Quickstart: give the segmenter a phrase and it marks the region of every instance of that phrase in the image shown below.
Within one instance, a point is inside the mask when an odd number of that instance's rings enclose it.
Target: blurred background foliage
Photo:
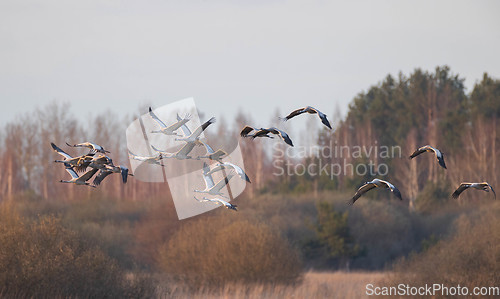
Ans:
[[[58,183],[66,174],[63,168],[53,164],[56,155],[48,144],[91,140],[110,149],[115,164],[128,164],[124,130],[134,115],[120,117],[108,111],[93,115],[86,125],[75,121],[60,102],[27,112],[0,129],[0,245],[0,295],[30,297],[42,293],[48,296],[81,297],[150,297],[162,286],[167,296],[179,283],[191,288],[223,288],[231,284],[300,284],[306,270],[391,270],[398,274],[387,279],[395,283],[404,278],[416,277],[417,281],[462,282],[466,285],[498,284],[500,245],[498,238],[498,215],[500,207],[490,194],[474,190],[464,192],[457,201],[449,197],[461,181],[486,181],[498,187],[499,170],[496,165],[500,150],[497,119],[500,115],[500,82],[486,74],[469,93],[465,90],[462,79],[445,65],[430,72],[417,69],[409,75],[389,76],[354,98],[344,119],[332,119],[340,113],[324,111],[335,125],[332,131],[321,128],[304,136],[294,135],[294,144],[301,145],[312,139],[319,148],[334,151],[334,146],[399,146],[402,154],[391,158],[313,155],[277,158],[276,149],[287,149],[280,144],[272,148],[266,140],[245,140],[240,143],[245,160],[245,169],[252,182],[236,201],[239,212],[218,209],[191,219],[178,221],[167,184],[145,183],[131,178],[127,184],[121,184],[119,176],[111,176],[97,189]],[[387,176],[346,174],[276,175],[276,165],[297,166],[368,163],[387,164],[390,170]],[[400,201],[384,190],[367,193],[352,208],[345,204],[360,185],[375,176],[389,180],[401,190],[404,200]],[[209,139],[222,135],[236,138],[243,125],[252,123],[251,116],[241,113],[232,120],[222,120],[227,125],[206,131]],[[407,157],[418,147],[428,143],[443,151],[448,169],[443,171],[430,154],[409,161]],[[145,104],[139,108],[141,115],[148,110]],[[70,154],[81,153],[70,148]]]

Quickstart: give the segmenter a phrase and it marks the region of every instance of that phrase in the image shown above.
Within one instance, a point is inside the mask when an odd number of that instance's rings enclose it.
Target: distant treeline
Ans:
[[[279,190],[318,191],[327,188],[339,190],[352,190],[373,177],[385,175],[399,187],[404,197],[410,199],[411,206],[426,210],[432,204],[422,200],[419,205],[417,199],[423,191],[446,197],[463,181],[487,181],[494,186],[498,185],[499,172],[496,162],[500,149],[497,133],[500,123],[500,80],[494,79],[485,73],[481,81],[476,83],[472,91],[467,93],[463,84],[464,80],[445,66],[436,68],[434,72],[427,72],[417,69],[408,76],[400,73],[397,78],[389,75],[381,82],[356,96],[350,104],[347,115],[333,131],[323,129],[319,132],[318,145],[336,150],[348,147],[353,151],[360,146],[373,146],[378,149],[399,147],[403,155],[395,154],[389,158],[381,155],[373,155],[365,154],[361,157],[352,155],[312,155],[294,163],[310,163],[339,165],[343,166],[347,163],[354,165],[373,163],[375,171],[380,164],[388,165],[389,171],[385,173],[386,168],[379,167],[379,173],[375,172],[363,174],[341,173],[332,180],[327,176],[295,176],[291,178],[279,177],[274,178],[284,185]],[[417,148],[427,144],[437,147],[444,153],[448,170],[443,170],[432,156],[408,160],[409,155]]]
[[[405,198],[410,198],[413,207],[419,194],[427,188],[445,186],[447,192],[464,180],[485,180],[497,187],[499,172],[496,168],[496,158],[499,152],[497,130],[499,125],[497,119],[500,115],[500,81],[485,74],[468,94],[464,88],[464,79],[450,71],[449,67],[445,66],[430,72],[417,69],[408,76],[400,73],[397,78],[389,75],[381,82],[356,96],[351,103],[345,119],[332,119],[339,116],[328,115],[336,125],[333,131],[323,128],[309,134],[317,136],[316,153],[310,151],[304,156],[283,155],[287,148],[281,144],[269,147],[266,140],[245,140],[240,144],[245,158],[245,167],[253,183],[246,187],[249,194],[272,192],[318,192],[322,190],[351,190],[372,177],[387,175],[401,190]],[[90,116],[85,123],[77,121],[68,111],[67,104],[54,102],[46,106],[24,114],[0,128],[0,193],[4,199],[19,194],[47,198],[63,197],[69,199],[88,196],[89,190],[56,182],[67,175],[62,167],[56,167],[52,161],[57,157],[49,145],[52,141],[64,148],[66,142],[80,142],[88,140],[101,144],[111,151],[114,162],[127,164],[127,151],[124,131],[134,116],[121,117],[108,110]],[[125,185],[120,183],[118,176],[114,176],[105,182],[99,192],[125,199],[135,199],[169,193],[166,184],[148,184],[132,179]],[[240,113],[233,121],[235,126],[226,126],[227,120],[221,119],[217,130],[207,130],[207,134],[223,148],[238,136],[239,129],[252,121],[251,116]],[[448,171],[441,170],[432,157],[408,160],[407,156],[418,147],[428,143],[444,151]],[[311,163],[332,170],[328,173],[319,171],[304,171],[298,175],[281,175],[280,167],[284,167],[285,163],[292,165],[303,164],[306,169]],[[359,155],[322,155],[317,152],[353,152],[362,146],[366,149]],[[370,154],[386,149],[399,153],[393,156]],[[358,164],[373,168],[359,174]],[[81,153],[74,149],[68,149],[69,153]],[[144,113],[148,109],[144,107],[137,115]],[[367,150],[367,145],[376,148]]]
[[[357,177],[355,171],[330,175],[305,173],[294,177],[279,175],[276,166],[282,162],[271,160],[284,159],[289,163],[316,163],[338,165],[372,162],[375,166],[383,163],[389,166],[388,176],[398,184],[407,198],[415,200],[429,182],[456,185],[462,180],[488,180],[493,186],[497,185],[496,157],[499,151],[496,132],[498,127],[497,119],[500,115],[500,81],[492,78],[485,73],[481,81],[476,84],[470,93],[466,92],[462,79],[445,67],[437,67],[433,73],[417,69],[408,76],[400,73],[397,78],[389,75],[381,82],[356,96],[350,104],[346,119],[333,121],[338,124],[334,130],[321,129],[317,132],[319,148],[332,152],[341,147],[344,151],[362,146],[401,147],[403,155],[389,158],[379,155],[315,155],[311,153],[306,157],[288,159],[276,154],[285,150],[282,145],[274,146],[272,151],[266,149],[262,140],[240,142],[247,171],[255,183],[248,186],[250,194],[257,191],[292,192],[317,192],[324,189],[342,189],[355,187],[372,176],[368,171],[364,177]],[[61,167],[54,167],[52,162],[56,156],[48,144],[54,142],[63,146],[65,142],[79,142],[87,140],[102,144],[111,150],[114,162],[128,163],[124,130],[134,117],[121,118],[109,110],[90,116],[86,123],[77,122],[64,103],[54,103],[25,113],[1,128],[0,168],[4,170],[0,173],[0,194],[4,197],[27,192],[44,198],[86,196],[88,190],[55,183],[66,175]],[[126,185],[120,184],[118,177],[106,181],[102,192],[109,192],[123,198],[135,199],[165,191],[165,187],[160,184],[146,184],[132,180]],[[235,126],[220,125],[218,132],[208,131],[209,136],[213,136],[222,148],[238,135],[238,129],[251,122],[251,117],[240,113],[234,120]],[[415,148],[427,144],[440,148],[444,152],[449,171],[442,171],[431,157],[410,161],[405,159]]]

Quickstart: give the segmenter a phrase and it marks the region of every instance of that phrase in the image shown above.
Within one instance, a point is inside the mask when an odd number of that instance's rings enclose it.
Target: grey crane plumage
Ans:
[[[60,155],[65,159],[61,160],[56,160],[53,162],[62,163],[66,163],[72,166],[77,166],[81,165],[87,161],[91,160],[94,154],[91,153],[87,155],[77,156],[78,157],[73,157],[51,142],[51,145],[54,151]]]
[[[227,176],[223,178],[216,184],[214,183],[213,178],[211,174],[208,174],[210,170],[208,164],[204,163],[202,171],[203,176],[205,183],[205,189],[203,190],[194,190],[194,192],[210,194],[211,195],[216,195],[221,196],[227,198],[227,197],[222,194],[221,189],[228,184],[230,179],[234,176],[234,173],[231,171]]]
[[[462,182],[457,189],[453,192],[452,197],[453,198],[458,198],[461,193],[467,189],[470,188],[481,190],[488,192],[491,190],[494,196],[494,199],[496,199],[496,194],[492,186],[488,183],[487,182],[475,183]]]
[[[373,179],[372,181],[368,182],[367,182],[360,187],[355,194],[348,202],[349,205],[353,205],[357,199],[363,195],[365,193],[375,188],[385,188],[390,190],[395,196],[401,200],[402,200],[402,197],[400,191],[392,184],[386,181],[378,179]]]
[[[140,156],[136,155],[129,150],[129,157],[132,159],[150,164],[155,165],[165,166],[160,163],[161,162],[159,161],[163,159],[163,156],[160,154],[152,156]]]
[[[309,106],[302,108],[292,111],[290,114],[283,118],[280,118],[281,120],[286,121],[298,115],[305,113],[314,114],[318,114],[318,116],[321,120],[324,125],[330,129],[332,129],[332,128],[328,120],[326,115],[317,109],[313,107]]]
[[[98,170],[99,169],[93,169],[95,168],[89,170],[82,175],[80,176],[76,173],[71,165],[65,162],[66,170],[72,177],[70,180],[60,180],[60,182],[65,183],[72,183],[78,185],[85,185],[93,187],[96,187],[91,185],[87,182]]]
[[[207,127],[216,122],[216,120],[214,116],[200,126],[193,132],[189,134],[191,132],[187,126],[185,125],[181,126],[181,130],[182,130],[185,136],[181,138],[176,138],[175,140],[177,141],[194,142],[198,141],[202,133]]]
[[[446,169],[446,167],[444,159],[444,154],[439,150],[429,145],[427,145],[422,147],[421,147],[416,150],[411,154],[409,158],[412,159],[417,156],[423,153],[428,152],[433,152],[435,155],[438,162],[440,166]]]
[[[194,158],[191,156],[189,156],[189,153],[193,150],[196,145],[202,145],[200,141],[197,141],[193,142],[189,142],[183,145],[181,149],[174,153],[170,153],[165,151],[160,150],[152,145],[151,144],[152,149],[159,153],[160,153],[163,158],[174,158],[179,160],[190,159],[198,159],[199,161],[199,158]]]
[[[101,146],[95,143],[86,141],[88,142],[84,142],[72,145],[66,142],[67,145],[71,147],[85,147],[90,149],[90,153],[94,153],[98,152],[103,153],[110,153],[110,152],[106,150]]]
[[[249,178],[242,168],[232,163],[228,162],[223,162],[225,163],[219,163],[206,174],[210,174],[210,175],[218,171],[220,171],[224,169],[228,169],[230,168],[234,169],[239,176],[240,176],[240,178],[250,183],[252,183],[251,182]]]
[[[184,118],[180,118],[178,114],[177,115],[177,122],[173,123],[172,125],[168,126],[161,120],[159,119],[153,111],[151,107],[149,107],[149,114],[153,119],[160,127],[160,130],[150,131],[153,133],[162,133],[166,135],[182,136],[174,132],[177,130],[182,126],[186,124],[190,119],[190,115],[186,115]]]
[[[216,151],[213,150],[211,146],[206,143],[204,143],[202,142],[205,147],[206,151],[206,153],[204,156],[200,156],[198,157],[199,159],[203,158],[207,158],[214,161],[221,162],[221,159],[226,156],[227,156],[227,154],[224,150],[220,149],[219,149]]]
[[[198,140],[199,143],[204,145],[206,150],[206,154],[204,156],[200,156],[196,159],[206,158],[220,162],[221,162],[222,157],[226,156],[227,154],[226,152],[221,149],[216,150],[215,152],[210,145],[207,144],[209,143],[202,142]],[[188,136],[192,135],[192,133],[190,129],[185,124],[181,126],[181,127],[184,137],[188,137]],[[181,120],[179,116],[177,116],[177,120]],[[215,119],[212,121],[215,122]]]
[[[113,165],[112,159],[107,156],[104,154],[98,153],[100,154],[95,155],[90,159],[86,159],[84,162],[79,164],[80,165],[75,166],[75,170],[78,172],[82,172],[86,170],[89,167],[100,169],[102,169],[106,167],[106,165]]]
[[[133,176],[133,174],[129,173],[129,169],[126,167],[121,165],[119,166],[109,165],[105,165],[105,167],[101,169],[97,176],[95,177],[93,181],[93,185],[96,186],[100,185],[101,183],[104,179],[105,178],[111,174],[116,173],[120,173],[122,178],[122,182],[125,183],[127,182],[128,176]]]
[[[284,142],[293,147],[293,143],[287,133],[281,130],[274,127],[268,128],[264,128],[256,129],[252,127],[247,125],[241,130],[240,135],[240,136],[245,138],[250,136],[253,140],[254,139],[258,137],[261,137],[274,138],[268,134],[273,134],[279,136]],[[252,134],[249,134],[253,131],[256,131]]]
[[[237,205],[234,205],[228,202],[218,198],[210,198],[204,197],[201,199],[194,197],[198,202],[210,202],[219,205],[221,205],[227,208],[232,210],[237,211]]]

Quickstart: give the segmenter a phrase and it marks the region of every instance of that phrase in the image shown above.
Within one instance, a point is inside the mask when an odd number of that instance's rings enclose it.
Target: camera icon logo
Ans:
[[[210,130],[209,126],[215,122],[215,117],[201,123],[193,97],[188,98],[150,110],[131,123],[126,130],[127,147],[129,152],[130,165],[135,178],[143,182],[158,183],[168,183],[179,220],[195,216],[222,206],[236,211],[236,205],[229,203],[243,192],[249,180],[245,173],[242,153],[237,139],[228,142],[226,137],[207,139],[205,132]]]

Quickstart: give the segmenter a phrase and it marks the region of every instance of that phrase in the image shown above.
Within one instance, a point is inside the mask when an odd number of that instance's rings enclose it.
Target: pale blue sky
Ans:
[[[438,65],[449,65],[453,72],[465,77],[468,90],[486,72],[500,79],[500,1],[215,1],[50,1],[21,1],[1,0],[0,7],[0,125],[4,124],[32,105],[43,105],[55,99],[72,103],[72,111],[82,118],[92,111],[110,109],[125,114],[134,113],[140,104],[146,102],[159,106],[181,99],[193,96],[204,115],[234,114],[240,109],[248,112],[257,122],[256,126],[266,126],[277,107],[284,113],[306,105],[313,105],[331,116],[337,104],[345,113],[348,104],[356,94],[379,82],[389,73],[396,75],[400,71],[408,74],[418,67],[431,71]]]

